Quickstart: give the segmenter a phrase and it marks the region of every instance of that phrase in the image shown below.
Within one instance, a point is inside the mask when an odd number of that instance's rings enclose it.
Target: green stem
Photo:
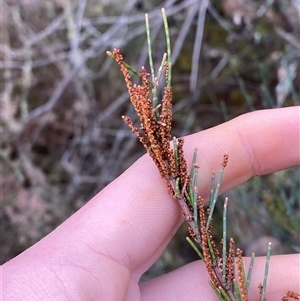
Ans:
[[[167,44],[168,63],[169,68],[168,69],[168,82],[167,84],[168,88],[171,88],[171,77],[172,73],[171,58],[171,46],[169,30],[168,23],[165,10],[164,8],[161,9],[163,18],[165,32]]]
[[[140,79],[141,77],[141,76],[139,72],[137,71],[131,66],[124,61],[123,62],[124,66],[135,75],[139,77]],[[112,52],[108,51],[105,53],[113,59],[116,60],[116,59]],[[147,84],[151,87],[152,90],[154,87],[154,86],[152,82],[148,81],[147,80]]]
[[[204,257],[203,255],[192,240],[188,237],[186,237],[186,239],[195,251],[197,254],[201,259],[202,260],[204,261]]]
[[[247,276],[246,287],[246,288],[248,292],[249,288],[251,277],[254,264],[255,257],[255,253],[252,253],[251,258],[251,259],[248,272]]]
[[[269,242],[267,254],[266,258],[265,273],[264,272],[263,288],[262,293],[260,301],[265,301],[266,288],[267,284],[268,273],[269,269],[269,265],[271,253],[271,242]]]
[[[207,230],[211,221],[215,206],[218,197],[221,184],[224,172],[224,167],[222,167],[220,173],[219,178],[218,180],[216,189],[214,193],[212,203],[210,204],[209,211],[209,215],[207,221],[206,228]]]
[[[225,201],[223,211],[223,241],[222,254],[222,258],[223,262],[222,263],[223,281],[223,285],[226,285],[226,257],[227,259],[226,252],[227,232],[227,222],[226,224],[227,218],[227,212],[228,198],[225,198]]]

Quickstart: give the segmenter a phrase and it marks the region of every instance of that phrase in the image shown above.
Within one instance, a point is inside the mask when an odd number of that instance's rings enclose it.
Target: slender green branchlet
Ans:
[[[145,15],[151,81],[147,80],[149,75],[144,67],[138,72],[124,61],[119,49],[106,53],[118,63],[125,79],[131,102],[140,120],[140,126],[136,127],[128,116],[123,116],[124,120],[145,148],[157,167],[162,178],[165,182],[170,195],[178,202],[182,210],[182,216],[189,225],[189,235],[186,239],[204,263],[210,278],[209,282],[213,290],[219,299],[225,301],[248,301],[248,293],[254,262],[254,253],[252,256],[248,273],[246,278],[241,250],[236,248],[233,238],[227,239],[227,213],[228,201],[226,197],[223,208],[223,228],[222,239],[219,247],[216,243],[212,232],[213,228],[213,216],[220,190],[225,168],[228,161],[228,154],[225,153],[216,185],[215,172],[212,173],[211,179],[210,194],[208,202],[208,210],[205,209],[204,199],[198,194],[198,180],[199,169],[197,155],[199,151],[195,149],[190,170],[188,170],[183,148],[185,140],[171,136],[172,122],[172,95],[171,78],[172,74],[171,57],[171,46],[169,29],[165,9],[162,8],[162,16],[167,44],[167,48],[157,72],[155,72],[152,51],[149,15]],[[265,301],[266,290],[271,250],[271,245],[269,243],[264,278],[259,290],[260,301]],[[158,99],[157,89],[160,78],[165,75],[165,85],[162,99]],[[141,84],[133,85],[130,73],[139,77]],[[289,291],[282,300],[287,301],[289,297],[294,297],[299,295]]]

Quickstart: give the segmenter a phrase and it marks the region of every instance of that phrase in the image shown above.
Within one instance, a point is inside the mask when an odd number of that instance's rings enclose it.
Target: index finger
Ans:
[[[136,275],[136,279],[150,267],[161,254],[182,221],[180,217],[181,212],[178,204],[169,195],[165,184],[149,156],[145,155],[134,164],[118,178],[99,193],[88,203],[48,236],[38,243],[39,247],[27,251],[25,255],[34,257],[39,250],[58,250],[60,258],[64,256],[75,265],[81,260],[88,266],[101,268],[100,255],[110,259]],[[299,107],[258,111],[244,115],[214,128],[185,137],[185,152],[187,161],[191,162],[194,147],[199,147],[198,164],[200,168],[199,175],[199,193],[204,199],[208,197],[212,170],[219,170],[223,155],[227,151],[230,157],[222,185],[222,191],[229,189],[245,181],[255,175],[260,175],[291,167],[299,164]],[[15,264],[25,265],[21,258],[14,260]]]
[[[140,159],[115,181],[94,197],[94,199],[72,217],[72,223],[77,222],[79,230],[78,234],[82,243],[88,242],[111,258],[126,266],[132,271],[143,273],[159,256],[177,229],[180,222],[180,210],[178,205],[168,194],[166,186],[155,167],[150,158],[146,155]],[[195,146],[199,148],[198,163],[200,167],[199,175],[199,193],[207,200],[209,190],[212,170],[219,170],[223,155],[226,150],[231,158],[226,168],[221,191],[227,190],[245,181],[255,175],[261,175],[294,166],[299,164],[299,107],[258,111],[241,116],[233,120],[208,130],[185,137],[185,152],[188,163],[190,163]],[[89,233],[88,238],[84,233]]]

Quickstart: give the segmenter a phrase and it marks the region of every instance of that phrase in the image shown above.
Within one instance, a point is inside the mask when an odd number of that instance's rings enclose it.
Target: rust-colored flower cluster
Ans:
[[[235,244],[234,239],[230,238],[228,251],[226,251],[226,245],[221,241],[220,246],[222,250],[225,250],[225,256],[221,256],[212,235],[212,221],[207,226],[207,220],[210,220],[209,209],[205,210],[205,206],[203,198],[197,195],[198,166],[195,159],[193,162],[191,172],[188,172],[187,164],[184,155],[183,148],[184,140],[173,138],[173,149],[170,144],[171,138],[172,116],[172,88],[167,84],[164,89],[163,97],[160,104],[154,106],[152,91],[154,85],[147,80],[149,76],[144,66],[138,75],[142,82],[138,85],[133,85],[129,72],[129,66],[124,61],[119,49],[114,49],[113,53],[108,54],[114,58],[119,65],[125,79],[131,102],[140,120],[140,126],[136,127],[128,116],[123,116],[124,120],[141,142],[156,165],[159,171],[161,176],[166,182],[170,195],[177,200],[182,209],[182,215],[189,224],[189,233],[191,238],[201,247],[203,259],[210,278],[210,282],[213,288],[221,300],[237,300],[248,301],[247,287],[243,267],[242,252],[239,248],[235,253]],[[298,300],[300,298],[298,294],[289,291],[281,300],[286,301],[290,298]],[[168,83],[169,62],[164,63],[166,83]],[[223,170],[228,162],[228,154],[225,154],[221,165]],[[263,291],[263,287],[260,283],[259,289],[260,297],[262,297]],[[236,289],[238,288],[239,297],[236,296]]]
[[[288,291],[283,297],[281,300],[283,301],[287,301],[291,299],[298,300],[300,300],[300,294],[290,291]]]
[[[177,155],[175,160],[174,150],[170,146],[172,122],[172,92],[171,87],[165,86],[164,93],[161,103],[154,108],[151,98],[151,87],[148,80],[148,73],[143,66],[140,73],[141,85],[133,85],[130,75],[119,49],[114,49],[112,53],[124,76],[130,99],[139,118],[140,122],[140,128],[134,127],[132,120],[127,116],[123,116],[124,120],[141,142],[156,165],[161,175],[167,182],[171,196],[175,196],[175,181],[179,178],[179,186],[181,190],[186,186],[189,179],[186,162],[184,158],[183,149],[183,139],[177,139]],[[167,75],[168,73],[168,62],[165,62],[166,82],[168,81]]]
[[[222,267],[217,265],[221,261],[218,250],[212,236],[212,223],[207,228],[206,223],[208,213],[206,212],[203,198],[199,196],[195,199],[196,204],[197,220],[196,219],[193,206],[190,200],[197,191],[197,183],[193,183],[193,180],[188,172],[187,165],[184,155],[183,149],[184,139],[176,139],[173,149],[170,145],[171,136],[172,110],[172,89],[166,85],[161,103],[154,107],[151,98],[151,85],[149,84],[147,71],[143,66],[139,76],[142,84],[137,85],[133,85],[129,72],[128,67],[124,61],[119,49],[114,49],[112,55],[118,64],[124,76],[130,99],[139,118],[140,122],[140,126],[136,127],[128,116],[123,116],[124,120],[141,142],[156,165],[161,175],[166,181],[170,195],[176,199],[182,208],[183,216],[189,224],[190,236],[201,246],[206,267],[213,285],[217,289],[230,290],[233,282],[234,264],[234,244],[233,239],[230,245],[229,259],[226,263],[227,285],[223,285],[221,280],[223,276]],[[228,161],[228,155],[225,153],[222,165],[224,169]],[[168,62],[164,64],[166,75],[166,84],[168,81]],[[198,167],[195,162],[193,166],[195,173],[197,173]]]

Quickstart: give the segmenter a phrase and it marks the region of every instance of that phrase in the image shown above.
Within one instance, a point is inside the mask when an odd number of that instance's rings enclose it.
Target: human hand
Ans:
[[[47,236],[18,256],[2,266],[2,291],[3,300],[110,300],[115,301],[122,300],[156,300],[160,301],[177,300],[218,300],[208,283],[209,279],[204,264],[200,261],[193,262],[172,272],[143,283],[139,283],[140,277],[160,256],[182,222],[179,205],[168,195],[166,186],[151,159],[146,155],[141,158],[117,179],[96,195],[93,199]],[[185,156],[190,163],[194,148],[199,147],[198,163],[200,167],[201,179],[198,190],[204,199],[208,198],[212,170],[218,170],[225,150],[231,157],[226,169],[222,184],[223,192],[247,180],[252,176],[265,174],[298,165],[300,161],[299,146],[299,106],[289,108],[259,111],[243,115],[227,123],[185,138]],[[279,300],[288,289],[299,292],[300,260],[299,255],[287,255],[283,256],[271,256],[266,300]],[[262,281],[265,258],[256,258],[250,286],[250,300],[258,300],[258,292],[257,285]],[[246,270],[249,260],[245,257]]]

